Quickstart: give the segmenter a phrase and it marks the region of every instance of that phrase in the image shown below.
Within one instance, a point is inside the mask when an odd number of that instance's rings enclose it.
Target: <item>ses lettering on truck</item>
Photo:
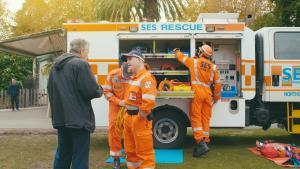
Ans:
[[[198,31],[203,30],[203,24],[191,23],[163,23],[159,24],[155,23],[156,24],[150,23],[145,23],[140,25],[140,30],[143,31]]]
[[[293,83],[300,83],[300,67],[295,68],[287,67],[289,68],[285,68],[282,70],[283,76],[283,81],[291,81]]]
[[[300,92],[284,92],[284,96],[289,97],[296,97],[294,96],[299,97],[300,97]]]

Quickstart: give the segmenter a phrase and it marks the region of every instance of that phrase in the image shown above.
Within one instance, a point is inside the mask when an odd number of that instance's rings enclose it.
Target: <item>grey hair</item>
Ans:
[[[90,46],[89,42],[83,39],[79,38],[75,39],[70,42],[70,52],[73,53],[77,53],[79,54],[81,49],[89,49],[89,44]]]

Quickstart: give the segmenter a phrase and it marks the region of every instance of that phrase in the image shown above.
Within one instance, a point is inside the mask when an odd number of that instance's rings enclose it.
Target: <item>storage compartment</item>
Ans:
[[[220,40],[212,39],[207,39],[203,40],[200,39],[196,40],[196,47],[202,46],[203,44],[207,44],[211,46],[213,48],[214,54],[212,58],[212,61],[218,66],[220,75],[220,79],[222,84],[222,88],[221,97],[224,98],[230,98],[237,97],[241,96],[240,89],[241,83],[240,79],[241,65],[241,60],[240,62],[241,57],[240,55],[241,43],[239,39],[224,39]]]
[[[184,65],[177,61],[172,50],[175,48],[180,48],[184,54],[190,57],[191,49],[190,43],[190,39],[121,39],[119,42],[120,51],[120,55],[127,53],[131,50],[136,47],[140,48],[143,53],[145,57],[145,61],[151,68],[150,72],[153,74],[157,81],[158,89],[161,81],[167,80],[175,82],[179,82],[179,84],[173,84],[180,87],[174,87],[178,90],[186,91],[190,83],[190,78],[188,69]],[[202,46],[203,44],[207,44],[213,47],[214,53],[212,60],[219,68],[220,76],[222,87],[221,98],[229,98],[240,97],[241,95],[240,89],[241,85],[240,77],[241,75],[241,55],[240,57],[241,49],[241,43],[240,39],[196,39],[196,47]],[[182,81],[182,87],[179,86]]]
[[[139,48],[142,52],[145,58],[145,63],[149,65],[150,71],[154,76],[156,78],[158,87],[161,81],[166,80],[172,80],[175,82],[185,82],[181,85],[185,85],[190,82],[189,73],[188,69],[176,59],[173,50],[175,48],[180,48],[185,55],[190,56],[190,39],[150,39],[152,40],[137,39],[131,40],[133,39],[125,40],[123,39],[119,41],[120,55],[130,52],[134,48]],[[182,86],[182,90],[187,89],[187,87]],[[177,90],[180,90],[180,87],[176,87]]]

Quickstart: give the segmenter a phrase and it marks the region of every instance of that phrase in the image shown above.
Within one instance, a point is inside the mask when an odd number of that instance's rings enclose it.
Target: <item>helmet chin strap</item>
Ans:
[[[198,57],[203,57],[207,59],[209,59],[207,56],[206,57],[204,53],[200,53],[202,54]]]
[[[202,57],[203,57],[211,61],[212,61],[212,56],[210,56],[208,57],[204,55],[204,53],[202,53],[199,58]]]

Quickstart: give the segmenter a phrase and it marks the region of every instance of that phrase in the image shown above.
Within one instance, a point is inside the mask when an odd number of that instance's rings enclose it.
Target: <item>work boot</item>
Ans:
[[[121,169],[120,158],[115,158],[114,160],[114,164],[113,169]]]
[[[201,142],[197,144],[197,145],[194,149],[193,153],[193,157],[201,157],[201,156],[206,154],[209,150],[209,149],[206,143],[204,142],[206,141],[201,141]]]

